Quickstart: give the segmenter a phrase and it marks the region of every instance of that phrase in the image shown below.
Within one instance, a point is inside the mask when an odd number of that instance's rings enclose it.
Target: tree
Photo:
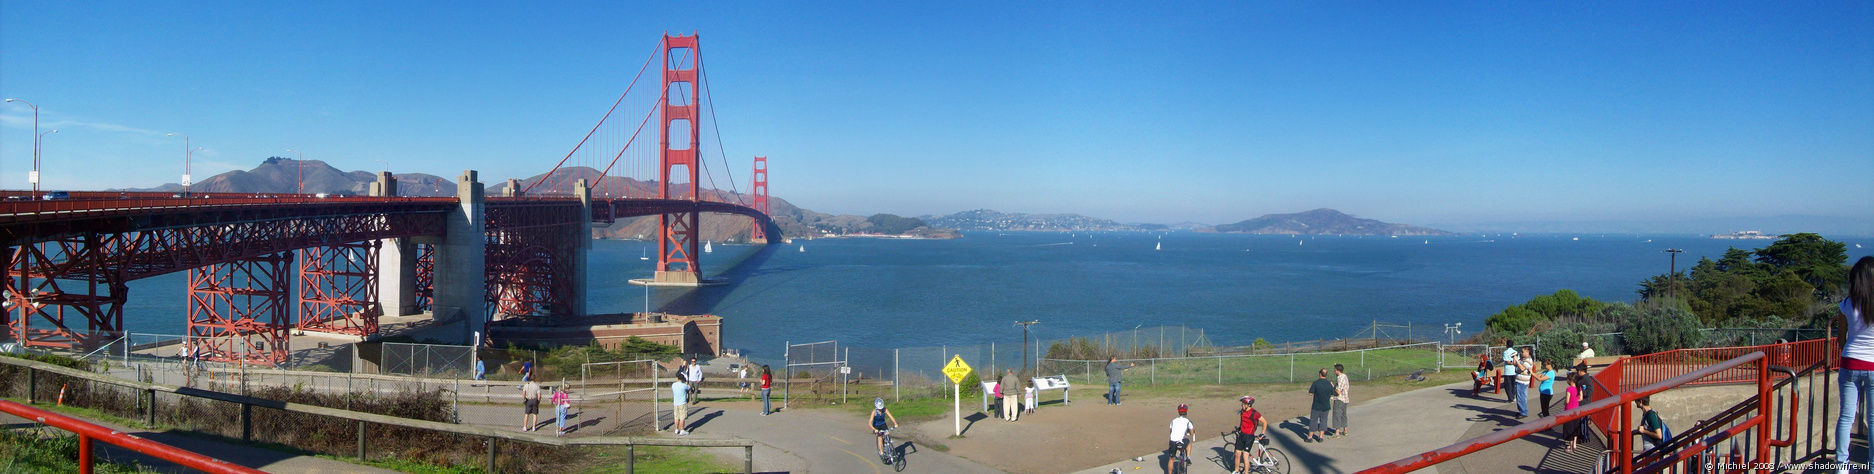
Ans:
[[[1845,252],[1845,244],[1829,240],[1812,233],[1799,233],[1786,236],[1756,253],[1758,261],[1777,270],[1790,270],[1814,287],[1814,296],[1819,299],[1830,299],[1845,284],[1847,256]]]
[[[891,214],[876,214],[866,219],[871,225],[873,231],[880,234],[894,235],[905,233],[917,228],[926,226],[925,222],[920,219],[904,217]]]
[[[1681,305],[1661,304],[1654,303],[1631,308],[1619,317],[1626,349],[1633,354],[1646,354],[1696,346],[1702,339],[1698,317]]]

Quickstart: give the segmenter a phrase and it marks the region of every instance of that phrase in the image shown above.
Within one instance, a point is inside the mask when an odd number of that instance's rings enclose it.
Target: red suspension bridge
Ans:
[[[184,198],[163,193],[72,192],[67,200],[0,200],[0,240],[9,256],[0,339],[30,346],[80,348],[99,346],[125,330],[122,309],[128,297],[126,282],[176,272],[188,272],[187,326],[194,354],[205,359],[269,364],[285,361],[293,329],[369,337],[377,334],[379,316],[431,312],[436,321],[461,321],[463,342],[478,341],[488,321],[512,316],[583,316],[587,257],[593,224],[652,215],[659,220],[657,272],[640,284],[686,286],[708,284],[698,259],[701,213],[737,214],[751,218],[750,241],[763,241],[778,231],[767,214],[767,158],[755,157],[750,195],[704,192],[702,180],[715,181],[705,164],[704,118],[733,190],[700,59],[698,36],[666,36],[624,93],[585,137],[541,179],[525,183],[509,179],[503,196],[485,196],[476,171],[463,171],[454,197],[399,197],[396,176],[382,171],[367,198],[304,195],[195,194]],[[661,57],[662,81],[656,93],[631,94],[638,80]],[[613,118],[622,106],[642,103],[647,112],[637,123]],[[657,145],[639,137],[654,116],[659,127]],[[581,172],[567,165],[591,165]]]

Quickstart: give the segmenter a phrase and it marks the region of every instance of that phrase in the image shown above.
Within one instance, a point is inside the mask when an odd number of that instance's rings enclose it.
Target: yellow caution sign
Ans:
[[[962,359],[960,355],[956,355],[942,370],[950,379],[954,384],[958,384],[972,372],[972,368]]]

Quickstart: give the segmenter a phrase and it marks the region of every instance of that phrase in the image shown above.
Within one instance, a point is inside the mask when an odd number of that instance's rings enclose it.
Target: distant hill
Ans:
[[[336,194],[365,195],[376,178],[374,173],[367,171],[341,171],[320,160],[299,160],[272,156],[254,169],[230,171],[194,183],[189,189],[194,192],[261,193],[297,193],[302,175],[304,180],[304,192],[310,194],[325,193]],[[397,174],[400,195],[421,197],[434,196],[453,196],[455,192],[455,181],[428,174]],[[184,188],[178,183],[167,183],[153,188],[127,189],[133,191],[181,192]]]
[[[1142,230],[1143,226],[1123,224],[1114,221],[1073,214],[1041,214],[1007,213],[986,209],[976,209],[943,216],[921,216],[923,220],[936,227],[981,231],[1097,231]],[[1162,229],[1166,226],[1151,226],[1151,230]]]
[[[1357,218],[1332,209],[1323,208],[1298,213],[1286,214],[1270,214],[1232,224],[1219,225],[1208,229],[1213,232],[1232,233],[1304,235],[1396,235],[1413,236],[1452,235],[1452,233],[1435,229],[1382,222],[1377,220]]]
[[[297,192],[303,171],[304,193],[365,195],[376,178],[372,171],[341,171],[322,161],[269,157],[254,169],[230,171],[204,179],[189,188],[195,192],[253,193],[265,194]],[[872,233],[889,230],[931,238],[955,238],[954,231],[927,225],[907,227],[906,221],[886,219],[879,216],[830,215],[799,208],[779,197],[769,196],[770,213],[786,238]],[[515,181],[519,188],[524,189],[536,182],[541,183],[526,192],[536,195],[569,194],[579,178],[597,184],[593,190],[594,197],[619,196],[646,196],[656,192],[656,182],[611,176],[599,181],[599,171],[586,167],[570,167],[553,172],[551,176],[539,175]],[[746,217],[705,213],[701,218],[702,238],[715,241],[745,241],[753,231]],[[419,173],[397,174],[399,195],[418,197],[455,196],[455,179]],[[594,228],[594,237],[621,239],[655,238],[658,221],[654,216],[621,220],[608,226]],[[746,195],[713,189],[703,189],[706,199],[730,202],[749,202]],[[483,176],[486,194],[493,197],[505,194],[509,182]],[[135,191],[181,192],[181,184],[169,183],[154,188],[128,189]],[[688,196],[686,189],[672,191],[679,197]]]

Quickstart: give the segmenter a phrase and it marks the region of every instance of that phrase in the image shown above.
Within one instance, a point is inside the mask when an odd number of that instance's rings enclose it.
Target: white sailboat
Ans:
[[[1154,249],[1155,251],[1162,250],[1162,242],[1160,242],[1156,244]]]
[[[647,250],[641,248],[641,253],[640,260],[648,260]]]
[[[805,252],[804,245],[801,245],[798,251],[802,253],[804,253]]]
[[[703,251],[705,253],[713,253],[713,246],[711,241],[706,241]]]

